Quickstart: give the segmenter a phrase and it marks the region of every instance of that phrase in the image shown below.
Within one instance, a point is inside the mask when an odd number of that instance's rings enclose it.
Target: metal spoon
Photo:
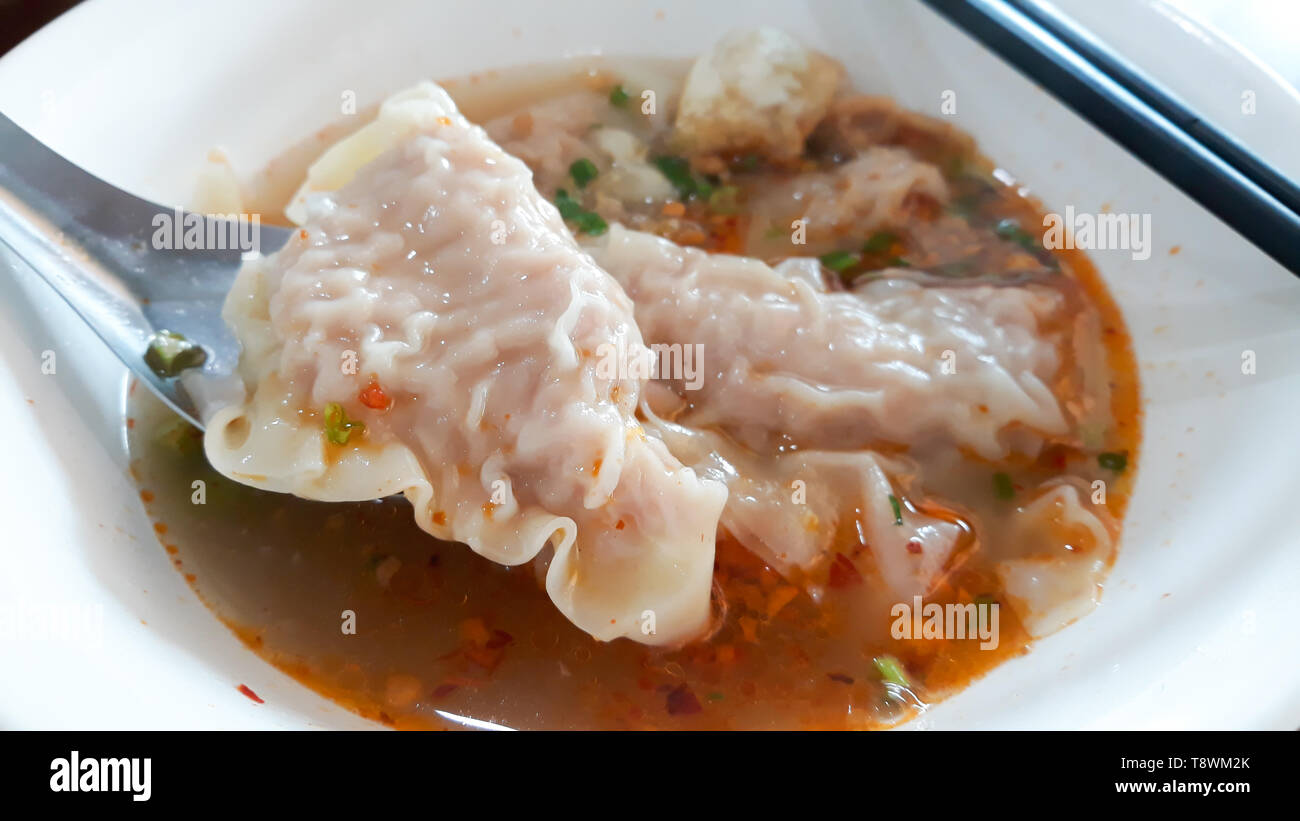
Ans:
[[[151,347],[172,340],[161,332],[174,333],[203,349],[201,369],[205,376],[220,378],[232,375],[239,357],[239,344],[220,316],[222,304],[247,249],[269,254],[285,245],[291,230],[252,222],[241,224],[164,207],[127,193],[70,164],[0,113],[0,240],[56,290],[139,379],[190,422],[202,426],[197,406],[178,378],[145,362]],[[196,233],[201,220],[200,248],[167,248],[184,242],[186,224]]]

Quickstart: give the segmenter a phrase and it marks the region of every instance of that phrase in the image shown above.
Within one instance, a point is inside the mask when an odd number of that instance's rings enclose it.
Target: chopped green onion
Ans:
[[[354,431],[359,434],[364,433],[365,425],[361,421],[349,419],[342,405],[338,403],[328,403],[325,408],[324,412],[325,432],[330,442],[339,445],[346,445]]]
[[[891,232],[885,231],[881,231],[872,235],[864,244],[862,250],[866,253],[881,253],[887,251],[894,243],[898,241],[898,237]]]
[[[675,156],[659,156],[652,161],[656,167],[678,191],[684,198],[693,194],[695,190],[695,181],[691,172],[689,163],[686,159]]]
[[[580,202],[570,197],[565,189],[557,189],[555,197],[555,203],[562,217],[567,220],[574,219],[584,211]]]
[[[894,523],[897,527],[903,525],[902,511],[899,499],[892,494],[888,496],[894,516]]]
[[[908,688],[911,686],[900,661],[892,655],[874,656],[873,663],[882,680],[900,687]]]
[[[604,233],[608,227],[606,221],[596,213],[588,211],[584,211],[575,218],[575,223],[580,231],[589,235],[596,236]]]
[[[611,104],[617,107],[625,107],[629,99],[629,95],[621,84],[614,86],[611,90],[609,96],[609,100]]]
[[[595,236],[604,233],[608,227],[604,219],[597,214],[585,209],[578,200],[572,198],[565,189],[558,189],[555,198],[555,203],[563,219],[574,221],[579,231]]]
[[[837,272],[841,273],[857,264],[860,260],[857,254],[842,250],[838,250],[822,255],[819,259],[822,264],[826,267]]]
[[[993,479],[995,494],[998,499],[1008,500],[1013,498],[1015,494],[1014,486],[1009,475],[1003,472],[998,472],[994,474]]]
[[[654,158],[653,163],[656,167],[675,188],[682,199],[695,198],[708,199],[713,191],[713,185],[708,180],[698,177],[692,173],[689,161],[679,156],[666,155]]]
[[[733,168],[742,171],[753,171],[758,169],[760,165],[760,159],[758,155],[754,154],[746,154],[733,163]]]
[[[904,268],[911,267],[911,263],[903,257],[895,256],[890,259],[888,263],[888,267],[897,267]]]
[[[165,329],[154,334],[144,355],[144,361],[153,372],[161,378],[172,378],[185,369],[201,366],[205,362],[207,355],[203,348],[187,340],[183,335]]]
[[[725,697],[723,693],[719,692],[713,692],[708,695],[708,699],[712,701],[719,701],[724,700]]]
[[[582,158],[573,162],[569,169],[570,174],[579,189],[585,188],[590,182],[598,176],[598,169],[590,159]]]
[[[1098,455],[1098,464],[1103,468],[1118,473],[1123,473],[1127,466],[1127,452],[1106,452]]]

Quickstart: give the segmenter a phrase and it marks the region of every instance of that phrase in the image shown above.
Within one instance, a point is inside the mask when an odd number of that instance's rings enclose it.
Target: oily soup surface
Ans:
[[[709,638],[672,651],[619,640],[602,644],[574,626],[551,603],[533,564],[506,568],[418,529],[405,499],[327,505],[241,486],[213,471],[204,459],[201,434],[182,425],[146,391],[131,390],[128,431],[141,498],[171,559],[212,610],[260,656],[319,692],[368,717],[401,728],[453,726],[457,715],[519,728],[711,728],[875,727],[896,723],[1030,645],[1030,632],[1008,604],[997,562],[1089,548],[1069,527],[1026,530],[1019,522],[1030,491],[1062,478],[1085,494],[1097,479],[1105,482],[1105,512],[1121,522],[1136,465],[1139,408],[1136,369],[1121,318],[1088,260],[1079,252],[1048,252],[1024,241],[1042,221],[1037,205],[989,176],[992,169],[965,135],[898,111],[880,98],[849,98],[832,111],[837,123],[815,132],[799,166],[769,167],[744,154],[697,179],[677,177],[675,185],[707,185],[708,194],[665,205],[616,196],[618,187],[578,190],[568,162],[583,141],[546,140],[547,120],[587,116],[591,124],[628,130],[665,155],[666,125],[614,104],[616,85],[634,89],[645,76],[679,87],[685,66],[661,62],[588,62],[484,75],[444,84],[467,115],[533,168],[540,192],[549,199],[561,185],[583,210],[687,246],[750,255],[774,264],[789,256],[820,257],[838,287],[913,268],[944,278],[946,285],[1028,281],[1060,292],[1071,318],[1093,329],[1079,358],[1093,359],[1092,384],[1065,393],[1099,405],[1074,414],[1089,421],[1084,436],[1052,439],[1033,455],[990,460],[935,439],[905,448],[917,470],[903,480],[902,508],[960,523],[964,538],[928,603],[999,604],[997,648],[980,649],[980,639],[894,638],[890,629],[898,596],[877,582],[857,536],[847,527],[827,570],[807,588],[797,574],[780,574],[725,533],[720,534],[714,574],[714,629]],[[803,247],[791,248],[788,223],[801,204],[825,192],[863,130],[876,129],[890,148],[933,165],[948,190],[943,202],[922,195],[899,206],[907,220],[853,238],[813,232]],[[340,135],[335,128],[304,142],[250,183],[252,210],[278,214],[313,157]],[[892,661],[904,672],[907,687],[889,681]],[[203,481],[204,505],[193,504],[197,480]],[[1113,549],[1095,558],[1109,566]]]

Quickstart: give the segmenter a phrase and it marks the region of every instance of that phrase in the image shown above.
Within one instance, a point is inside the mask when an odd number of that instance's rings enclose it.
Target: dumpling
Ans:
[[[866,236],[878,229],[907,222],[906,213],[917,198],[923,197],[941,205],[949,200],[949,190],[937,166],[916,160],[906,149],[890,147],[874,147],[830,172],[803,175],[788,189],[775,191],[773,197],[785,196],[789,201],[802,203],[805,207],[798,216],[806,221],[809,237],[841,236],[845,235]]]
[[[961,250],[968,251],[969,243],[979,239],[971,237],[964,221],[955,217],[946,220],[942,230],[926,231],[933,221],[916,217],[930,214],[949,201],[951,193],[941,171],[933,164],[916,159],[907,149],[889,146],[868,148],[853,159],[826,170],[804,172],[790,177],[787,181],[767,186],[747,202],[750,221],[746,245],[752,249],[770,247],[774,253],[789,253],[789,238],[773,245],[771,231],[782,237],[798,224],[807,244],[832,247],[848,241],[855,245],[878,230],[889,229],[906,233],[915,242],[928,233],[944,237],[966,234]]]
[[[1064,433],[1067,424],[1048,384],[1059,366],[1057,348],[1039,329],[1062,307],[1054,292],[1025,287],[927,287],[905,278],[881,279],[857,293],[828,291],[813,260],[789,260],[775,269],[757,260],[686,249],[657,237],[616,227],[590,246],[594,258],[624,286],[636,306],[636,318],[651,347],[662,355],[677,345],[697,346],[702,373],[661,373],[642,406],[647,423],[682,461],[731,489],[722,523],[738,540],[785,572],[824,570],[837,539],[847,530],[870,547],[876,570],[893,591],[904,597],[928,592],[966,541],[970,529],[961,518],[906,488],[903,478],[915,473],[904,458],[881,455],[934,436],[993,460],[1005,456],[1010,447],[1001,434],[1012,425],[1046,435]]]
[[[946,221],[942,231],[926,232],[929,221],[916,219],[917,215],[933,211],[950,200],[949,187],[937,166],[917,159],[906,149],[889,146],[868,148],[853,159],[825,171],[808,171],[791,177],[788,181],[766,187],[748,203],[751,219],[747,244],[752,248],[770,245],[770,231],[776,227],[779,234],[792,229],[796,220],[803,222],[801,230],[807,242],[816,245],[837,245],[847,238],[856,242],[878,230],[907,226],[906,232],[916,241],[919,234],[933,233],[943,237],[962,234],[966,223],[955,217]],[[965,251],[972,238],[967,236],[961,248]],[[784,243],[775,251],[788,251],[789,245]]]
[[[1031,636],[1038,638],[1056,631],[1092,611],[1100,600],[1103,580],[1113,554],[1116,526],[1102,508],[1085,504],[1077,487],[1066,480],[1055,480],[1043,485],[1032,500],[1016,511],[1008,539],[1013,544],[1046,544],[1055,547],[1052,551],[997,562],[996,572],[1016,614]]]
[[[750,447],[769,443],[775,434],[793,437],[805,447],[851,448],[886,443],[905,445],[935,434],[991,460],[1005,456],[1010,446],[1000,435],[1012,425],[1049,435],[1065,434],[1068,424],[1049,385],[1062,363],[1057,342],[1047,330],[1060,319],[1064,299],[1052,289],[1027,286],[976,285],[931,288],[901,276],[876,280],[855,292],[830,292],[806,261],[790,260],[775,269],[757,260],[684,248],[664,239],[616,226],[589,247],[596,261],[623,285],[636,307],[636,321],[649,343],[698,345],[706,366],[700,392],[679,391],[691,405],[682,421],[694,427],[724,427]]]
[[[713,155],[753,151],[777,161],[795,161],[801,155],[806,137],[823,118],[842,79],[844,70],[833,60],[807,48],[785,32],[769,27],[730,32],[694,63],[686,79],[675,122],[674,139],[684,152],[694,155]]]
[[[667,444],[672,453],[703,476],[726,484],[730,494],[720,522],[738,541],[788,578],[804,578],[809,594],[819,595],[835,549],[847,531],[853,535],[855,544],[870,545],[871,564],[886,586],[902,600],[929,592],[946,571],[955,553],[969,541],[967,526],[958,517],[938,517],[907,503],[907,493],[891,476],[907,475],[910,465],[867,450],[791,450],[782,453],[756,452],[715,431],[691,428],[660,417],[651,406],[658,403],[665,412],[668,400],[656,402],[651,392],[642,406],[648,427]],[[846,551],[846,559],[858,564]]]
[[[382,103],[375,119],[323,152],[309,168],[305,180],[285,208],[286,217],[299,226],[308,220],[307,199],[315,194],[335,191],[351,180],[361,168],[412,135],[435,128],[442,113],[438,107],[430,105],[424,84],[390,96]]]
[[[323,500],[365,500],[405,492],[421,528],[441,538],[457,540],[500,564],[518,565],[553,551],[546,574],[547,593],[570,620],[599,640],[627,637],[648,644],[678,644],[704,631],[709,620],[715,533],[727,491],[683,466],[634,418],[645,375],[601,372],[598,353],[607,345],[648,357],[625,293],[575,243],[554,207],[538,196],[527,168],[463,118],[442,88],[428,83],[394,97],[381,111],[401,111],[409,133],[390,122],[354,149],[342,144],[327,152],[329,174],[313,176],[315,190],[301,199],[303,227],[283,250],[242,270],[226,304],[225,316],[245,346],[240,368],[249,396],[209,418],[204,448],[217,470],[248,485]],[[363,157],[350,180],[342,168]]]

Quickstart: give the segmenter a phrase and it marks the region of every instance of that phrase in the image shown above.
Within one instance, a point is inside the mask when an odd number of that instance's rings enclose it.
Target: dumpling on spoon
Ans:
[[[603,373],[597,353],[607,345],[648,357],[626,295],[576,244],[554,207],[539,197],[527,168],[460,115],[444,89],[427,82],[385,103],[378,128],[363,130],[326,153],[299,200],[301,228],[284,249],[241,270],[224,312],[245,348],[240,368],[248,396],[209,418],[204,446],[212,464],[225,475],[255,487],[323,500],[366,500],[404,492],[423,530],[456,541],[501,564],[518,565],[554,550],[546,574],[546,591],[571,622],[600,640],[626,637],[648,644],[676,644],[695,637],[708,626],[715,532],[727,491],[683,466],[635,418],[645,373]]]

